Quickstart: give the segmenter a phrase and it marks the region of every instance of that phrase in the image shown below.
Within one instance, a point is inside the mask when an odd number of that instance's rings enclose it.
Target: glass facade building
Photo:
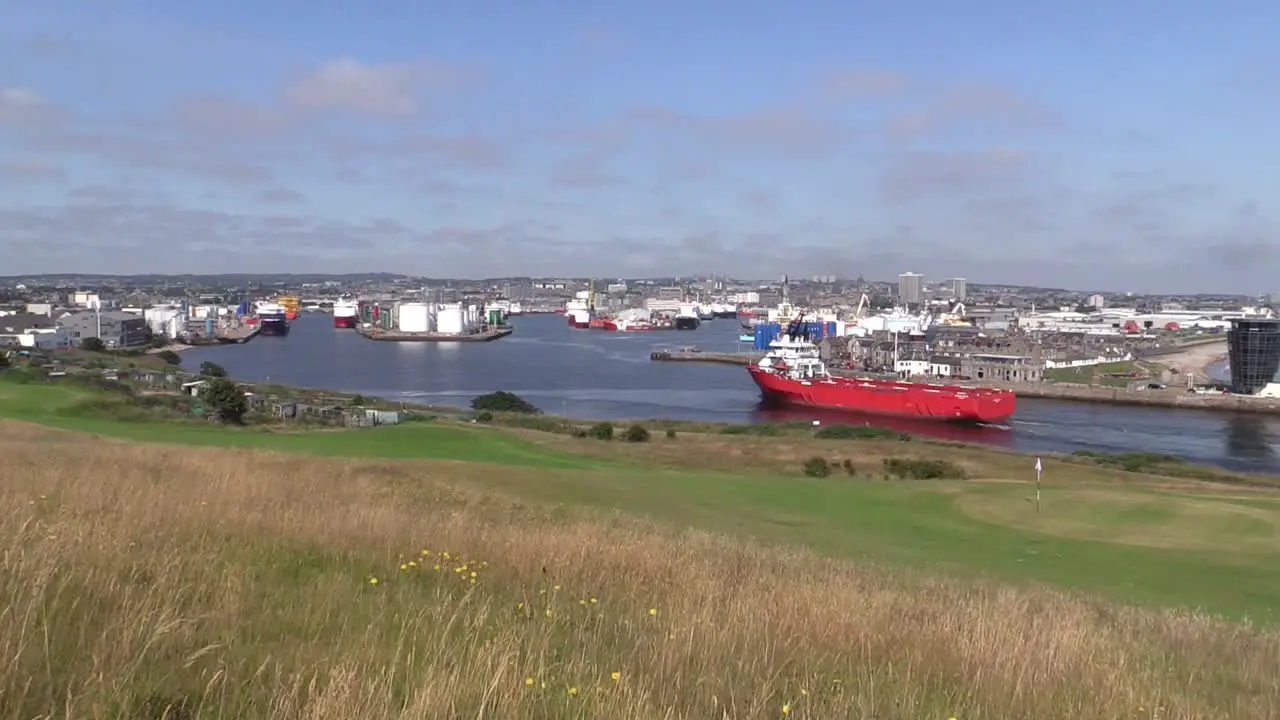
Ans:
[[[1280,382],[1280,320],[1270,319],[1233,319],[1229,339],[1229,356],[1231,387],[1233,393],[1254,395],[1268,384]]]

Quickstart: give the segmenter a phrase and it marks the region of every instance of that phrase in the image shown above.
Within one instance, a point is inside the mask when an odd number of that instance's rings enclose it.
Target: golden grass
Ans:
[[[697,533],[672,534],[623,518],[538,510],[451,484],[464,464],[322,460],[280,455],[116,443],[8,423],[0,426],[5,475],[0,533],[0,717],[451,718],[1094,718],[1266,718],[1280,709],[1275,673],[1280,636],[1189,614],[1143,611],[1091,602],[1052,591],[1003,588],[866,570],[847,563],[755,547]]]

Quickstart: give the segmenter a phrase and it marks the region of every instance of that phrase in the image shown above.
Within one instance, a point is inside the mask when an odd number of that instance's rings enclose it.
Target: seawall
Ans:
[[[984,383],[983,386],[1011,390],[1019,397],[1052,399],[1073,401],[1239,412],[1280,414],[1280,399],[1258,398],[1249,396],[1189,393],[1186,389],[1140,390],[1061,383],[1020,384],[1016,383]]]

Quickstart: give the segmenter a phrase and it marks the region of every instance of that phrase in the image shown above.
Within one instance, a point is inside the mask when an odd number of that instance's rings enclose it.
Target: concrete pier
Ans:
[[[735,353],[725,353],[681,350],[676,351],[655,351],[650,354],[651,361],[679,361],[716,363],[746,366],[757,363],[764,355],[764,353],[753,352]]]
[[[357,333],[369,340],[388,342],[487,342],[511,335],[514,330],[508,326],[491,327],[474,333],[461,334],[422,333],[372,329],[360,327],[356,328]]]

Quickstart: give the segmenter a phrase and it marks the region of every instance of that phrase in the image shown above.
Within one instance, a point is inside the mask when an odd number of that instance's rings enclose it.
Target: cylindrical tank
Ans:
[[[450,306],[444,306],[439,309],[437,315],[437,332],[444,334],[459,334],[463,332],[464,328],[464,311],[462,307],[455,305]]]
[[[214,332],[214,321],[212,317],[206,317],[205,322],[205,332],[207,336],[213,336]]]
[[[400,305],[398,323],[398,328],[404,332],[426,333],[431,331],[427,306],[423,303],[405,303]]]

